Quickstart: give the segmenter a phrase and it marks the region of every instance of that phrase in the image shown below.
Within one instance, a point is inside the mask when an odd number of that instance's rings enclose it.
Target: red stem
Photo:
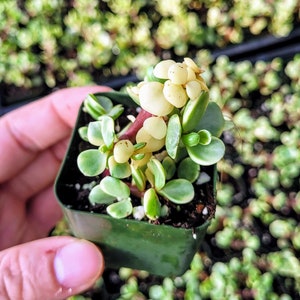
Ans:
[[[128,187],[129,185],[131,195],[133,195],[139,198],[142,198],[144,194],[144,192],[142,192],[139,190],[138,189],[138,188],[130,183],[127,183]]]
[[[119,137],[119,140],[123,140],[127,139],[131,141],[133,143],[135,143],[135,138],[138,131],[143,125],[144,121],[153,115],[142,109],[138,114],[135,120],[129,127],[126,132]],[[103,177],[109,176],[110,174],[109,170],[107,169],[106,168],[102,174]],[[137,195],[138,193],[140,197],[140,195],[138,190],[135,191],[133,187],[131,185],[132,192]]]
[[[135,138],[137,133],[139,130],[143,125],[144,121],[148,118],[152,116],[152,114],[142,109],[137,116],[135,120],[129,127],[127,131],[118,138],[121,140],[127,139],[129,140],[133,143],[135,142]]]

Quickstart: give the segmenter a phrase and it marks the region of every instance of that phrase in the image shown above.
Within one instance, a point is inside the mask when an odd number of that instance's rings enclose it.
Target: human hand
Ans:
[[[95,86],[89,87],[72,88],[60,90],[9,113],[0,118],[0,249],[7,249],[0,252],[0,295],[5,299],[61,299],[88,288],[96,279],[103,270],[103,260],[101,254],[93,244],[68,237],[54,237],[33,241],[40,238],[46,237],[62,215],[60,208],[54,196],[53,183],[64,155],[73,125],[80,105],[87,94],[108,90],[104,87]],[[71,263],[71,257],[76,259]],[[20,245],[29,241],[33,242]]]
[[[56,237],[50,237],[29,242],[0,251],[0,300],[17,300],[22,299],[27,300],[50,300],[65,299],[70,296],[78,294],[86,290],[91,287],[103,272],[104,266],[103,258],[100,252],[95,245],[87,241],[77,239],[65,236],[60,236]]]

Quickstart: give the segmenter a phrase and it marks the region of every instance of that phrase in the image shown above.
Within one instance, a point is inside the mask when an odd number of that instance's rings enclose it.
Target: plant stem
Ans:
[[[143,125],[144,121],[148,118],[152,116],[152,114],[142,109],[138,114],[135,120],[130,126],[126,132],[119,137],[120,140],[124,140],[127,139],[131,141],[133,143],[135,142],[135,138],[137,133],[139,130]]]
[[[142,192],[139,190],[138,189],[136,186],[131,184],[132,183],[127,183],[127,185],[128,185],[130,189],[131,195],[133,195],[141,199],[143,196],[144,195],[144,191]]]

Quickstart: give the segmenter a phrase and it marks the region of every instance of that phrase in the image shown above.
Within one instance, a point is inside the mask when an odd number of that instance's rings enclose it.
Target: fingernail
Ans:
[[[88,284],[92,285],[99,276],[103,268],[103,261],[102,256],[100,252],[96,247],[96,246],[89,242],[79,240],[66,245],[57,251],[54,260],[54,268],[57,280],[62,285],[67,288],[78,288],[81,286],[85,286]]]

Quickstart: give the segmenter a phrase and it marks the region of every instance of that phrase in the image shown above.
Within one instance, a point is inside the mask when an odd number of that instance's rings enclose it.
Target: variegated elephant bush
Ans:
[[[147,220],[154,221],[160,218],[168,217],[169,211],[167,203],[171,201],[180,211],[182,205],[191,202],[195,197],[195,187],[210,179],[207,173],[201,171],[201,167],[216,164],[224,155],[225,147],[220,137],[226,124],[221,110],[217,104],[209,100],[209,91],[204,80],[201,75],[203,71],[189,58],[185,58],[183,62],[176,62],[172,60],[163,60],[149,70],[144,80],[136,85],[127,88],[127,92],[137,107],[127,115],[127,109],[121,104],[114,105],[110,98],[100,95],[88,95],[84,102],[83,109],[93,118],[87,125],[79,129],[80,137],[92,147],[83,151],[78,155],[77,162],[80,171],[86,176],[99,178],[91,183],[90,187],[89,200],[92,205],[105,205],[107,213],[115,218],[125,218],[129,216],[139,220]]]

